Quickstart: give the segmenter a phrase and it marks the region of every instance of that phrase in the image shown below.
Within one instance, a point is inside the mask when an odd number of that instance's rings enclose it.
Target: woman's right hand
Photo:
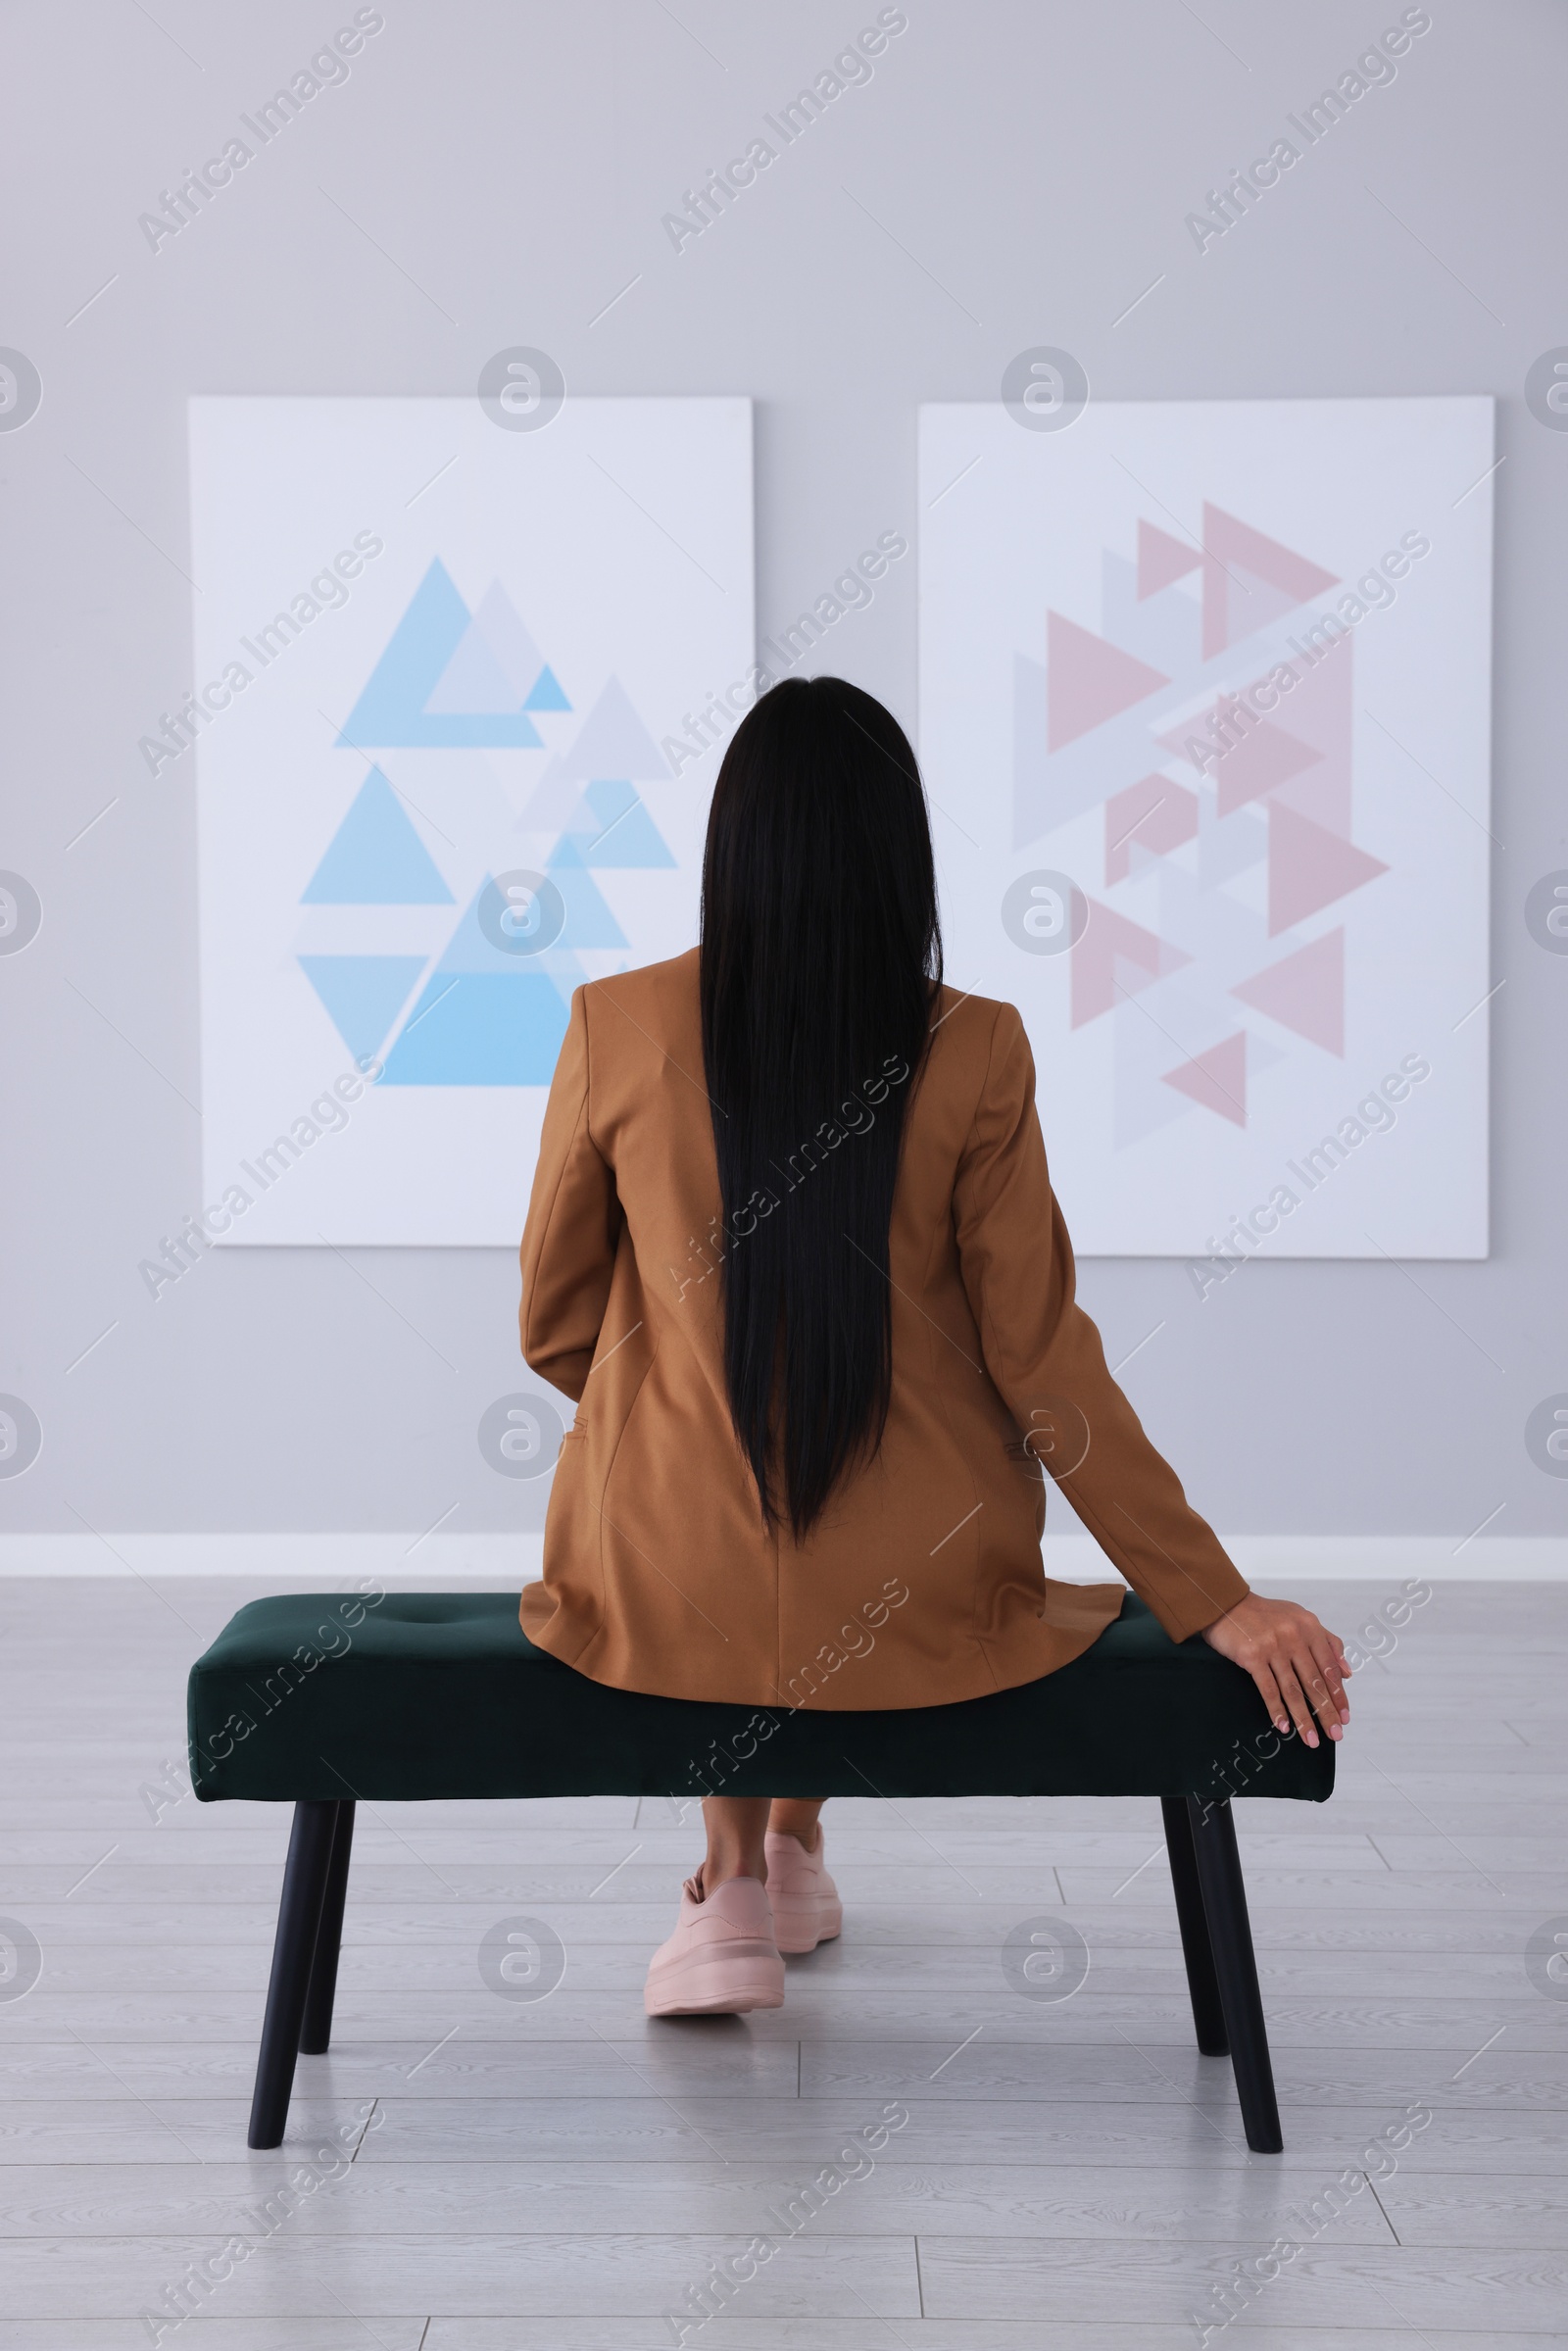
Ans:
[[[1215,1650],[1250,1673],[1277,1729],[1286,1734],[1293,1724],[1308,1747],[1320,1744],[1314,1714],[1331,1740],[1341,1740],[1350,1713],[1345,1684],[1350,1674],[1341,1639],[1327,1630],[1311,1610],[1293,1602],[1250,1593],[1201,1633]]]

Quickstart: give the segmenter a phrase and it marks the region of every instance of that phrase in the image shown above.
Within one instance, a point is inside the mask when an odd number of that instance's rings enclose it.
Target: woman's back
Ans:
[[[1331,1739],[1348,1720],[1339,1646],[1308,1611],[1251,1595],[1107,1372],[1097,1329],[1075,1305],[1071,1245],[1050,1188],[1028,1041],[1015,1008],[945,988],[929,820],[912,750],[890,712],[843,680],[822,678],[772,687],[736,731],[714,788],[705,852],[701,949],[578,990],[551,1091],[522,1250],[522,1346],[531,1368],[580,1403],[558,1463],[546,1525],[544,1580],[522,1593],[520,1623],[533,1640],[590,1678],[654,1694],[753,1705],[754,1719],[730,1739],[736,1760],[758,1753],[781,1709],[936,1708],[1046,1676],[1084,1651],[1120,1608],[1122,1587],[1049,1584],[1040,1550],[1048,1472],[1173,1639],[1198,1633],[1249,1670],[1273,1718],[1317,1742],[1306,1693]],[[842,1905],[824,1861],[819,1798],[706,1795],[707,1852],[644,1986],[648,2014],[739,2013],[783,2002],[785,1952],[806,1953],[842,1931]]]
[[[1071,1250],[1050,1191],[1026,1036],[1013,1006],[941,990],[920,1066],[884,1054],[725,1216],[705,1060],[700,953],[580,989],[552,1093],[523,1249],[522,1349],[536,1373],[581,1400],[558,1465],[546,1538],[545,1581],[524,1592],[521,1621],[532,1639],[594,1679],[664,1694],[788,1707],[885,1708],[951,1702],[1039,1677],[1080,1653],[1118,1609],[1121,1588],[1048,1585],[1039,1553],[1048,1467],[1122,1571],[1178,1638],[1210,1622],[1247,1590],[1107,1374],[1096,1328],[1074,1305]],[[902,1097],[904,1128],[887,1241],[891,1354],[887,1416],[876,1450],[841,1477],[804,1540],[763,1511],[754,1468],[738,1437],[726,1375],[725,1294],[742,1252],[771,1232],[788,1243],[791,1217],[845,1154],[863,1151]]]

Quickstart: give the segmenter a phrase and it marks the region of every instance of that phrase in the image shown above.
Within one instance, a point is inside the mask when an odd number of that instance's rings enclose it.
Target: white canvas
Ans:
[[[728,726],[744,706],[754,644],[750,403],[740,399],[569,399],[540,430],[504,429],[472,399],[202,398],[191,403],[195,679],[216,688],[195,717],[199,792],[204,1176],[211,1238],[231,1244],[516,1246],[523,1221],[550,1075],[575,984],[681,952],[695,942],[701,852],[722,727],[704,708],[726,694]]]
[[[1027,424],[1000,404],[928,406],[920,414],[920,754],[932,795],[950,977],[1021,1007],[1039,1065],[1038,1099],[1054,1179],[1080,1251],[1186,1257],[1200,1285],[1240,1257],[1484,1257],[1488,1247],[1489,771],[1493,402],[1482,397],[1090,405],[1060,430],[1048,405]]]

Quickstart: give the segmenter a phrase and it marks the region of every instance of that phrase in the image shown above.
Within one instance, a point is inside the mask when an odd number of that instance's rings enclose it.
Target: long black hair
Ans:
[[[765,1523],[786,1519],[797,1543],[809,1532],[841,1478],[875,1455],[886,1424],[891,1386],[890,1223],[905,1117],[928,1040],[942,959],[933,855],[924,795],[912,750],[895,718],[873,698],[837,677],[787,680],[766,691],[731,739],[713,793],[703,866],[701,987],[704,1051],[722,1198],[726,1380],[734,1428],[754,1471]]]

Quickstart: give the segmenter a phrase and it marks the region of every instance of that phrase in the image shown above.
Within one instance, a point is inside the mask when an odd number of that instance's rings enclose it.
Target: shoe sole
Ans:
[[[842,1932],[843,1916],[842,1900],[836,1898],[795,1905],[785,1901],[774,1902],[775,1937],[780,1954],[805,1955],[815,1949],[819,1942],[838,1938]]]
[[[649,1983],[645,1989],[645,2013],[650,2016],[743,2013],[761,2008],[781,2008],[785,2001],[782,1960],[773,1951],[738,1954],[733,1950],[710,1957],[689,1960]]]

